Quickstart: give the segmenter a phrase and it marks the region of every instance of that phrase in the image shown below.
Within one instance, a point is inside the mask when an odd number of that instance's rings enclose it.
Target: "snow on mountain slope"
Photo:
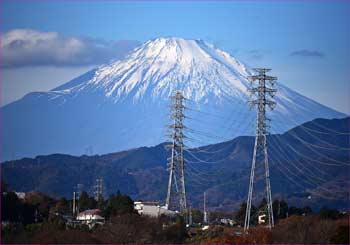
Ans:
[[[249,83],[246,77],[252,74],[246,66],[227,53],[201,40],[187,40],[179,38],[157,38],[143,44],[124,59],[115,61],[92,70],[73,80],[48,92],[30,93],[20,100],[2,108],[3,120],[3,136],[4,140],[2,160],[19,157],[58,152],[74,154],[84,154],[86,148],[93,148],[95,153],[104,153],[146,145],[153,145],[164,141],[164,127],[168,122],[166,115],[168,114],[169,97],[174,89],[182,89],[187,99],[187,106],[193,109],[186,112],[190,115],[185,122],[189,127],[198,130],[186,132],[192,140],[189,144],[200,145],[227,140],[238,135],[253,134],[255,113],[246,105],[249,98],[247,90]],[[331,118],[340,117],[344,115],[303,96],[279,83],[277,86],[278,92],[276,97],[277,109],[269,114],[274,123],[273,128],[276,132],[282,132],[298,124],[318,117]]]
[[[161,37],[152,41],[149,41],[137,49],[126,59],[103,66],[96,70],[94,76],[86,82],[66,88],[67,91],[77,95],[82,92],[86,92],[99,91],[109,98],[116,102],[131,95],[135,102],[147,96],[154,98],[168,98],[174,89],[183,89],[186,97],[190,98],[196,101],[203,99],[210,94],[217,96],[235,96],[240,97],[247,94],[247,83],[245,79],[250,73],[245,66],[228,54],[215,48],[211,45],[199,40],[188,40],[173,38],[165,39]],[[59,88],[52,91],[59,91],[63,88]]]

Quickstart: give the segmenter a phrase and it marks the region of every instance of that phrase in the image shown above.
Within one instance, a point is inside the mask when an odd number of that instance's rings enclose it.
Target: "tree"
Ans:
[[[106,208],[103,212],[104,217],[109,217],[115,215],[130,213],[136,212],[134,210],[134,203],[132,199],[128,196],[126,195],[122,195],[119,190],[116,195],[111,195],[107,201]]]
[[[290,206],[292,207],[289,207],[288,211],[288,215],[302,215],[303,212],[302,209],[298,208],[294,206]]]
[[[330,209],[326,207],[322,207],[320,211],[320,217],[323,219],[336,219],[340,217],[340,214],[338,210],[334,209]]]
[[[267,210],[267,202],[266,198],[263,198],[259,206],[259,210],[262,211]]]
[[[1,187],[0,185],[1,191],[1,193],[7,192],[8,190],[8,186],[5,182],[1,181],[0,182]]]
[[[311,207],[307,206],[306,206],[302,208],[303,215],[311,214],[312,212],[312,211]]]
[[[183,243],[187,236],[186,230],[186,226],[184,220],[182,216],[177,216],[175,224],[173,224],[166,228],[166,230],[164,231],[166,239],[172,243],[177,244]]]
[[[193,210],[192,208],[192,217],[193,223],[202,223],[203,221],[203,213],[198,209],[194,208]]]
[[[90,209],[94,209],[97,208],[97,204],[96,200],[92,197],[89,197],[88,193],[84,191],[83,191],[80,196],[79,199],[79,210],[82,211]]]
[[[4,220],[12,222],[20,222],[26,225],[34,222],[36,206],[31,204],[32,203],[25,203],[17,197],[16,193],[12,192],[7,192],[6,194],[2,195],[2,220]]]
[[[245,202],[243,202],[240,207],[240,208],[235,217],[237,223],[241,225],[244,225],[245,218],[246,212],[247,203]],[[258,215],[257,209],[253,204],[251,207],[251,224],[256,224],[257,222],[257,213]]]
[[[273,210],[274,218],[275,220],[282,219],[287,217],[288,209],[288,205],[284,200],[278,201],[280,200],[274,200],[272,206],[273,206]]]
[[[10,221],[13,222],[17,222],[20,220],[22,204],[18,197],[17,196],[14,192],[6,192],[8,193],[2,195],[2,220]]]
[[[66,214],[71,212],[71,206],[68,200],[64,198],[60,198],[53,209],[53,211],[61,214]]]
[[[46,220],[48,219],[49,215],[50,208],[54,205],[56,201],[50,197],[43,193],[37,192],[33,192],[26,194],[26,203],[35,207],[35,210],[37,210],[39,216]]]

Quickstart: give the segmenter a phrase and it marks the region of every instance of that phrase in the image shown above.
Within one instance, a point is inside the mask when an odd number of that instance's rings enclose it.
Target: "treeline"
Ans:
[[[77,206],[79,211],[82,211],[90,209],[100,209],[102,216],[108,219],[112,216],[119,214],[132,213],[134,210],[133,200],[127,195],[123,194],[119,191],[115,194],[110,195],[106,200],[101,197],[96,201],[94,197],[90,197],[87,192],[83,191],[79,197],[77,201]],[[59,204],[56,212],[63,214],[71,212],[66,210],[72,209],[72,201],[63,198],[59,200]]]
[[[72,214],[72,200],[68,200],[64,198],[56,199],[50,197],[42,193],[37,192],[27,193],[25,199],[19,199],[16,193],[9,191],[5,186],[2,193],[2,232],[1,243],[26,244],[56,244],[69,243],[73,244],[120,243],[133,243],[137,244],[152,243],[162,244],[167,243],[175,244],[184,243],[187,237],[185,221],[180,216],[172,218],[167,217],[153,218],[145,216],[141,216],[134,210],[133,201],[129,196],[118,192],[105,200],[101,199],[97,201],[86,192],[82,192],[78,201],[79,211],[90,209],[100,208],[102,214],[107,220],[105,225],[101,226],[97,226],[91,229],[83,225],[75,227],[66,226],[62,216]]]
[[[234,219],[238,226],[232,227],[216,225],[205,231],[198,228],[187,229],[183,218],[179,216],[173,218],[167,217],[152,218],[145,216],[141,216],[134,211],[132,199],[127,195],[118,192],[105,200],[100,198],[98,202],[86,192],[82,192],[78,201],[80,211],[99,208],[107,221],[105,225],[95,227],[91,229],[85,226],[67,227],[61,217],[72,212],[72,201],[64,198],[55,199],[38,192],[28,193],[24,199],[19,199],[15,193],[5,189],[2,198],[2,222],[3,220],[1,242],[19,244],[69,244],[124,243],[143,244],[147,243],[162,244],[198,243],[215,244],[285,243],[338,243],[349,244],[349,214],[341,214],[337,209],[322,208],[319,212],[315,212],[309,207],[299,207],[289,206],[285,200],[274,200],[273,205],[274,216],[276,226],[271,232],[262,226],[253,226],[248,235],[234,233],[242,230],[245,216],[246,203],[242,204],[237,213],[211,213],[211,220],[227,217]],[[261,213],[266,212],[266,201],[264,198],[258,206],[252,206],[252,223],[257,222],[257,216]],[[197,209],[192,209],[192,217],[195,224],[203,221],[203,213]]]
[[[237,222],[236,227],[216,226],[207,231],[200,231],[194,236],[189,239],[188,243],[201,244],[349,244],[349,213],[344,214],[335,209],[324,207],[317,212],[313,211],[309,206],[301,207],[289,206],[287,202],[283,200],[274,200],[273,207],[275,226],[272,230],[267,229],[264,225],[257,225],[258,215],[266,213],[267,205],[265,198],[258,206],[252,206],[251,215],[251,228],[248,234],[244,234],[243,230],[246,208],[246,203],[242,203],[239,210],[234,214],[215,213],[214,215],[211,214],[212,221],[216,218],[225,216],[231,218]]]
[[[55,217],[65,215],[72,215],[72,207],[73,203],[72,200],[67,200],[66,198],[54,199],[43,193],[37,192],[31,192],[26,194],[24,199],[20,199],[15,192],[10,191],[4,186],[1,198],[1,204],[2,221],[26,225],[35,223],[46,222]],[[133,201],[129,196],[122,194],[118,191],[116,195],[112,195],[105,201],[102,197],[98,202],[86,192],[82,192],[77,202],[77,206],[79,207],[79,211],[82,211],[90,209],[100,209],[103,216],[107,219],[114,215],[129,213],[134,212]]]
[[[289,206],[285,200],[274,200],[272,205],[273,209],[274,221],[276,222],[279,220],[284,219],[290,216],[296,215],[301,216],[306,216],[314,213],[311,207],[307,206],[301,207]],[[254,225],[257,225],[258,215],[262,213],[267,213],[267,202],[265,198],[261,202],[257,207],[252,204],[251,211],[251,223]],[[337,219],[343,216],[337,209],[333,209],[325,207],[322,207],[319,212],[314,212],[319,214],[320,218],[325,219]],[[240,225],[244,225],[244,222],[247,203],[242,203],[238,212],[236,213],[235,218],[236,222]]]

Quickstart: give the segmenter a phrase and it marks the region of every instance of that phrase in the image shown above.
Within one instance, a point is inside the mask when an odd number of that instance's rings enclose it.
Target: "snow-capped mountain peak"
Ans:
[[[89,91],[97,91],[102,93],[107,97],[118,103],[119,99],[131,98],[135,102],[146,96],[150,98],[168,97],[175,89],[183,89],[185,96],[195,101],[203,100],[210,94],[218,97],[227,96],[243,97],[247,92],[247,83],[246,78],[250,73],[243,64],[227,53],[216,48],[212,45],[200,40],[190,40],[179,38],[158,38],[147,42],[137,48],[123,60],[111,62],[110,64],[99,67],[95,72],[94,76],[90,80],[78,85],[68,88],[73,94]]]
[[[1,108],[4,145],[1,158],[8,159],[57,152],[79,154],[87,147],[94,146],[94,153],[105,153],[128,149],[135,147],[152,145],[164,142],[164,127],[168,124],[169,104],[169,96],[175,89],[182,89],[186,98],[192,101],[186,101],[186,127],[205,133],[197,135],[187,131],[187,136],[192,139],[191,146],[204,145],[230,139],[236,136],[254,134],[254,125],[257,113],[247,105],[248,84],[247,77],[251,74],[248,68],[229,54],[201,40],[188,40],[180,38],[158,38],[147,42],[137,48],[122,60],[113,61],[90,71],[48,92],[36,92],[26,95],[22,99]],[[274,124],[272,125],[275,132],[283,132],[301,123],[317,118],[337,118],[345,115],[320,104],[278,83],[276,87],[278,91],[275,98],[277,106],[268,116]],[[214,134],[215,137],[207,137]]]

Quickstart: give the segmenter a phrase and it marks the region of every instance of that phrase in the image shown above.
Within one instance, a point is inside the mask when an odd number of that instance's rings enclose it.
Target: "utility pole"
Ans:
[[[192,217],[192,206],[190,203],[189,208],[188,215],[189,213],[188,221],[188,225],[191,226],[193,222]]]
[[[266,117],[266,106],[272,110],[275,107],[276,103],[269,98],[273,97],[277,90],[273,88],[277,77],[269,76],[265,74],[272,69],[260,68],[254,69],[254,71],[258,73],[257,75],[250,76],[249,79],[252,85],[250,89],[251,94],[255,96],[255,99],[250,101],[250,105],[257,108],[256,136],[255,139],[254,150],[252,162],[250,179],[249,188],[245,218],[244,231],[248,231],[250,223],[251,207],[254,183],[255,167],[257,163],[262,162],[264,163],[265,169],[266,189],[268,226],[270,230],[274,225],[272,204],[270,180],[269,169],[269,165],[267,151],[266,136],[268,127],[267,122],[271,120]],[[258,82],[257,86],[253,86],[255,82]]]
[[[39,215],[38,210],[37,208],[35,211],[35,223],[39,222],[38,221],[38,213]]]
[[[73,218],[76,214],[76,210],[77,212],[76,207],[76,193],[74,190],[73,194],[73,198],[72,203],[73,201],[72,206],[72,212]]]
[[[173,210],[179,209],[181,213],[182,212],[186,211],[187,207],[186,202],[185,179],[184,172],[184,158],[183,154],[184,144],[184,127],[183,123],[184,119],[184,108],[185,110],[184,101],[185,99],[181,90],[176,90],[172,96],[170,97],[172,101],[171,108],[171,119],[173,120],[173,124],[167,127],[170,131],[170,135],[167,136],[172,140],[172,144],[167,146],[171,149],[171,157],[167,160],[170,160],[168,164],[169,177],[167,194],[165,207],[168,209]]]
[[[203,205],[203,212],[204,216],[203,217],[203,222],[204,224],[208,223],[208,215],[206,207],[206,192],[204,192]]]

